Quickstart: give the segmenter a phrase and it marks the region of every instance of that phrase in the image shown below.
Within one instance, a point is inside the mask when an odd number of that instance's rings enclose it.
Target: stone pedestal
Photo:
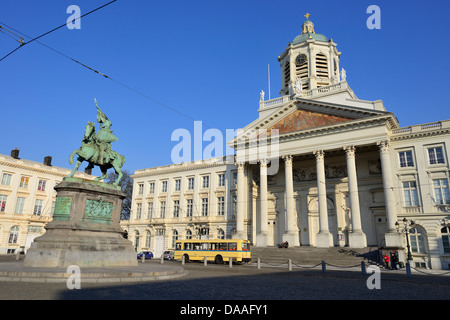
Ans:
[[[123,238],[121,228],[119,224],[122,200],[126,197],[118,187],[100,182],[86,181],[75,178],[66,178],[55,187],[57,194],[53,220],[45,227],[46,233],[42,236],[36,238],[27,252],[24,262],[24,266],[37,267],[67,267],[71,265],[76,265],[80,267],[110,267],[137,266],[136,254],[131,241]]]

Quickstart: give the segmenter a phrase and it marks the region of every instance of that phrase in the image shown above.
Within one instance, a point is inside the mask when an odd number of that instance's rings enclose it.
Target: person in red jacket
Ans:
[[[384,260],[386,269],[390,269],[389,264],[389,259],[390,261],[389,255],[387,252],[384,257]]]

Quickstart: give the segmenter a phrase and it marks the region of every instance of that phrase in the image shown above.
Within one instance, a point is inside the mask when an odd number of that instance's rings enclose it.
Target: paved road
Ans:
[[[185,265],[190,275],[178,279],[132,284],[81,284],[81,289],[68,290],[65,284],[34,283],[16,282],[0,282],[0,300],[125,300],[246,300],[250,301],[263,300],[422,300],[450,300],[450,276],[434,276],[413,274],[413,278],[407,278],[405,274],[393,271],[382,272],[380,276],[380,289],[369,290],[366,283],[369,276],[357,271],[341,271],[327,270],[326,274],[319,269],[295,269],[289,272],[285,267],[279,268],[268,267],[264,266],[259,270],[253,265],[233,265],[232,269],[225,265],[217,265],[211,264],[205,267],[202,263],[193,262]],[[181,264],[178,262],[165,262],[169,264]],[[153,260],[144,263],[160,263]]]

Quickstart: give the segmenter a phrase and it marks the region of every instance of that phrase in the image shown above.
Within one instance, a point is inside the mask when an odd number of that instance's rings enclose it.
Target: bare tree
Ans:
[[[122,170],[123,176],[119,183],[122,191],[126,196],[122,203],[121,214],[121,220],[129,220],[130,216],[131,206],[132,200],[133,180],[131,177],[131,173],[127,170]],[[117,179],[118,175],[114,171],[110,171],[107,178],[104,182],[111,184]]]

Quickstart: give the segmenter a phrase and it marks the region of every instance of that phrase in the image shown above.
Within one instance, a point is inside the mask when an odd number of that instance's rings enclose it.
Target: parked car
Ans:
[[[145,255],[145,259],[149,259],[153,258],[153,253],[150,251],[142,251],[137,254],[137,259],[141,259],[143,255]]]
[[[166,251],[163,253],[164,259],[165,260],[173,260],[174,258],[174,252],[172,251]]]

